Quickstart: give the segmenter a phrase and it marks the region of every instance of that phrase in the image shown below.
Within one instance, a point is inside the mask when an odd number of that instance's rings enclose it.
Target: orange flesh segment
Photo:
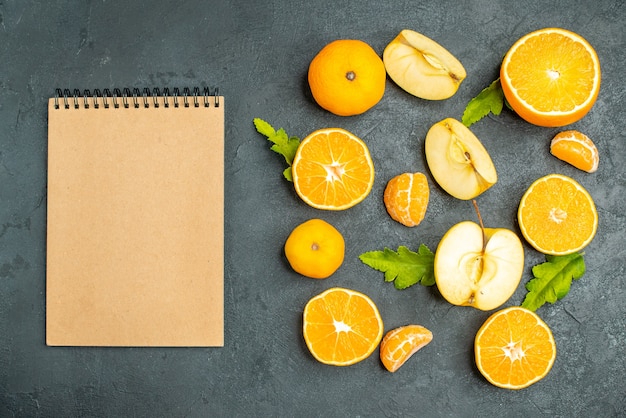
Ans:
[[[551,140],[550,151],[553,155],[561,160],[566,162],[581,170],[591,173],[595,172],[599,165],[599,154],[595,145],[591,139],[579,131],[571,130],[559,133]]]
[[[381,361],[387,370],[391,372],[395,372],[414,354],[429,343],[433,337],[432,333],[424,327],[419,325],[408,325],[406,326],[397,328],[390,331],[386,334],[381,343],[380,350],[380,355]]]

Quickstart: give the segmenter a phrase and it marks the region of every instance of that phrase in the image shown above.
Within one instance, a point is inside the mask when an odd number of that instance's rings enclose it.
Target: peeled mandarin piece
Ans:
[[[591,139],[581,132],[574,130],[568,130],[558,133],[552,140],[550,146],[550,151],[552,155],[561,160],[568,163],[581,170],[589,173],[593,173],[598,169],[599,161],[599,154],[595,145]]]
[[[381,342],[380,347],[380,359],[386,369],[391,372],[395,372],[414,354],[429,343],[433,337],[432,332],[420,325],[407,325],[392,330],[387,333]]]
[[[386,186],[384,193],[384,202],[388,213],[392,219],[408,227],[417,226],[423,219],[427,209],[429,198],[429,188],[426,176],[422,173],[403,173],[391,179]]]

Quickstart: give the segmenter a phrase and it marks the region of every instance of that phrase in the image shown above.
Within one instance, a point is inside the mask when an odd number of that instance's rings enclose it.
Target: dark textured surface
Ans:
[[[623,0],[493,1],[381,2],[291,1],[241,2],[0,1],[0,368],[0,416],[512,416],[610,417],[626,415],[626,324],[625,242],[626,171],[624,62],[626,5]],[[217,85],[226,98],[225,348],[198,349],[136,348],[47,348],[45,342],[46,100],[56,88],[177,87]],[[476,218],[471,204],[450,198],[431,182],[431,200],[424,224],[410,230],[392,221],[385,212],[381,195],[387,180],[403,171],[425,171],[423,140],[430,125],[448,116],[460,118],[466,102],[496,77],[501,58],[514,41],[529,31],[548,26],[564,27],[580,33],[596,48],[602,64],[603,84],[596,106],[583,120],[573,125],[593,138],[601,153],[600,169],[592,175],[580,172],[549,155],[548,141],[559,130],[531,126],[509,112],[479,122],[472,128],[491,154],[499,173],[499,183],[478,199],[486,224],[516,230],[515,212],[521,195],[533,180],[552,171],[570,175],[586,186],[597,203],[600,219],[598,234],[586,250],[587,272],[564,299],[537,311],[553,329],[558,349],[556,363],[546,379],[520,392],[494,388],[479,375],[473,363],[473,336],[489,313],[448,305],[433,288],[416,286],[400,292],[357,258],[363,251],[406,245],[414,249],[422,242],[434,250],[445,231],[457,221]],[[469,75],[454,98],[440,102],[425,102],[408,95],[388,80],[385,97],[374,109],[361,116],[340,119],[313,104],[305,82],[308,63],[323,45],[337,38],[362,38],[378,52],[404,27],[418,30],[443,44],[462,61]],[[382,368],[376,353],[363,362],[345,369],[321,365],[310,356],[301,337],[301,310],[310,297],[331,286],[343,286],[366,292],[378,304],[387,329],[415,322],[432,329],[434,340],[393,375]],[[320,127],[341,126],[362,137],[369,145],[377,170],[372,194],[358,206],[344,212],[321,212],[304,205],[281,177],[283,163],[251,124],[256,116],[301,137]],[[334,224],[346,236],[346,261],[336,274],[323,282],[306,279],[291,271],[282,254],[283,242],[293,227],[311,217],[320,217]],[[526,245],[526,268],[522,282],[531,279],[530,268],[544,258]],[[521,304],[525,291],[522,285],[506,305]]]

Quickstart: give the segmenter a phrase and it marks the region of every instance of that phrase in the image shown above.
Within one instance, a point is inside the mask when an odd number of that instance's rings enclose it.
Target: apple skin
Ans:
[[[507,301],[514,293],[520,282],[524,266],[524,250],[520,239],[513,231],[502,228],[485,228],[483,237],[483,231],[479,225],[470,221],[463,221],[451,227],[442,238],[435,253],[434,266],[435,280],[440,293],[451,304],[461,306],[469,306],[486,311],[496,309]]]
[[[457,120],[452,118],[447,118],[431,126],[425,138],[425,153],[428,166],[435,180],[447,193],[461,200],[470,200],[483,193],[497,182],[497,172],[489,154],[477,137],[467,127]]]
[[[461,62],[442,46],[433,40],[413,30],[404,29],[387,46],[383,53],[383,61],[388,75],[397,85],[409,93],[417,97],[429,100],[441,100],[446,99],[454,95],[462,82],[466,77],[466,72]]]

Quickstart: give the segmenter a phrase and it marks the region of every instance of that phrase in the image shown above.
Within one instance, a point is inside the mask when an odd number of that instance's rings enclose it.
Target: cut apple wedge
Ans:
[[[389,43],[383,53],[383,61],[388,75],[397,85],[412,95],[429,100],[445,100],[455,94],[466,75],[466,71],[460,61],[447,50],[435,41],[419,33],[412,30],[405,29],[400,32],[398,36]]]
[[[449,194],[459,199],[470,200],[481,194],[497,182],[497,172],[489,154],[477,137],[465,126],[454,118],[447,118],[433,125],[428,131],[425,141],[425,153],[428,166],[435,180]]]
[[[521,241],[513,231],[502,228],[483,228],[472,221],[463,221],[453,226],[442,238],[435,253],[434,272],[436,283],[440,293],[450,304],[462,306],[469,306],[482,310],[492,310],[502,305],[512,296],[519,284],[524,269],[524,253]]]

